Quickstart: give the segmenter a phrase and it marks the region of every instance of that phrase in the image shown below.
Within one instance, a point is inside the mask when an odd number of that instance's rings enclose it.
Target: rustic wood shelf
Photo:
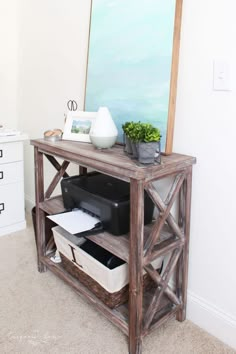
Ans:
[[[115,319],[114,323],[127,335],[128,334],[127,313],[123,309],[120,313],[119,308],[115,309],[111,309],[108,307],[94,295],[91,291],[72,276],[60,265],[62,264],[57,264],[53,262],[47,257],[40,258],[44,264],[55,274],[72,287],[80,294],[84,295],[86,299],[109,319],[111,315]],[[124,317],[124,312],[126,314]]]
[[[103,231],[90,236],[87,236],[90,240],[122,259],[129,264],[129,234],[116,237],[107,232]],[[173,243],[174,239],[177,243],[178,242],[173,235],[166,225],[161,231],[160,239],[158,241],[155,247],[157,248],[157,255],[158,256],[154,255],[152,260],[165,253],[167,247],[171,250],[172,246],[177,246]],[[65,212],[65,211],[61,194],[60,196],[56,196],[39,204],[41,209],[46,213],[50,215],[53,214]],[[151,229],[153,225],[144,225],[144,242],[148,237]]]
[[[114,317],[113,318],[113,323],[121,329],[124,334],[128,335],[128,315],[129,317],[128,303],[123,304],[113,310],[108,307],[94,295],[91,291],[72,276],[65,270],[61,264],[57,264],[52,262],[48,256],[42,258],[42,262],[55,274],[77,291],[79,294],[83,294],[86,298],[87,301],[91,303],[95,307],[110,320],[110,316]],[[153,327],[156,327],[156,323],[167,315],[169,316],[170,308],[174,313],[179,309],[176,307],[173,309],[170,301],[166,298],[164,298],[161,305],[159,310],[156,314],[152,324]],[[143,313],[148,306],[150,299],[153,295],[154,289],[150,289],[143,294],[144,298],[143,305]],[[145,334],[148,334],[148,330]]]
[[[129,354],[142,354],[142,338],[170,318],[176,316],[176,320],[183,321],[186,316],[188,261],[190,223],[192,165],[196,162],[194,157],[177,154],[173,154],[162,157],[161,165],[139,166],[124,153],[122,145],[105,150],[97,150],[91,144],[66,141],[48,142],[43,139],[37,139],[30,142],[34,146],[36,198],[36,239],[38,262],[38,271],[43,272],[48,268],[72,287],[125,333],[129,339]],[[46,253],[47,249],[45,233],[45,215],[59,213],[65,211],[61,196],[51,197],[56,186],[62,178],[67,176],[66,169],[70,162],[79,164],[81,173],[86,173],[87,167],[130,183],[130,230],[129,235],[113,236],[105,231],[88,237],[91,240],[126,261],[129,265],[129,302],[114,309],[110,309],[89,290],[65,270],[62,265],[53,263]],[[144,226],[143,222],[144,216],[143,208],[144,202],[144,191],[146,191],[152,199],[158,211],[157,218],[152,224]],[[57,171],[47,189],[44,188],[44,155],[57,170]],[[154,182],[167,177],[173,177],[166,180],[169,185],[169,191],[165,200],[161,198]],[[163,270],[160,275],[153,267],[151,262],[161,256],[167,256]],[[143,290],[143,275],[144,270],[156,284],[151,290]],[[173,290],[168,282],[173,275],[176,286]],[[177,215],[172,215],[172,208],[175,202],[177,206]],[[57,158],[63,159],[62,165],[58,163]]]
[[[44,201],[40,203],[39,204],[41,210],[50,215],[64,212],[65,210],[63,203],[62,196],[60,195],[61,196],[56,196]]]
[[[98,244],[118,257],[122,259],[126,262],[129,263],[129,234],[116,237],[107,232],[102,232],[94,235],[88,236],[87,237],[95,243]],[[166,230],[161,233],[160,238],[158,241],[158,244],[161,250],[160,244],[161,245],[166,246],[167,244],[172,243],[173,239],[173,235],[169,232]],[[147,239],[151,229],[152,225],[147,225],[149,226],[144,226],[144,240]]]

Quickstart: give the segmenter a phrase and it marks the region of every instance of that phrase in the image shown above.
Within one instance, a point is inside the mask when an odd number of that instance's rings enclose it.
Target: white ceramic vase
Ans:
[[[97,113],[96,118],[91,128],[90,133],[90,139],[93,145],[100,149],[104,148],[108,148],[112,147],[115,143],[118,135],[118,130],[107,107],[100,107]]]

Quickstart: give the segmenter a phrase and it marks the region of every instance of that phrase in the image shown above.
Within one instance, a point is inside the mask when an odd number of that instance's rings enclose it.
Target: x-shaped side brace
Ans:
[[[58,172],[57,172],[52,181],[48,187],[46,192],[45,195],[45,199],[51,198],[50,197],[57,185],[61,178],[62,177],[68,177],[68,174],[65,172],[70,162],[66,161],[62,161],[64,162],[60,165],[56,159],[52,156],[45,154],[46,158],[48,159]]]
[[[152,230],[144,246],[144,250],[145,262],[147,264],[150,258],[153,248],[157,241],[160,236],[160,233],[166,221],[170,227],[177,236],[182,240],[184,239],[184,235],[182,231],[172,215],[170,211],[177,196],[185,178],[185,173],[181,173],[176,176],[165,202],[163,202],[152,183],[148,184],[145,189],[152,199],[154,203],[158,208],[160,210],[160,214],[152,229]]]
[[[153,296],[152,300],[144,317],[144,330],[146,330],[150,325],[160,304],[162,296],[163,296],[165,292],[167,296],[172,298],[172,301],[177,302],[178,306],[179,305],[179,301],[176,296],[171,290],[168,285],[171,276],[175,268],[180,255],[182,251],[182,247],[175,249],[172,253],[165,270],[162,276],[161,277],[161,281],[158,280],[160,280],[156,274],[156,281],[158,285],[156,290]],[[147,270],[149,273],[149,269],[147,266]]]
[[[145,315],[143,323],[144,331],[149,328],[156,313],[159,307],[164,294],[170,299],[173,304],[180,306],[182,302],[168,284],[171,276],[175,269],[184,246],[184,234],[181,228],[176,221],[170,211],[178,195],[187,175],[183,171],[182,173],[177,174],[166,198],[165,201],[162,200],[152,183],[148,183],[145,189],[150,196],[160,212],[159,216],[153,227],[144,247],[144,268],[151,278],[153,279],[157,286],[151,302]],[[155,245],[160,237],[161,231],[166,221],[176,237],[169,246],[170,258],[163,274],[161,275],[151,266],[152,255]]]

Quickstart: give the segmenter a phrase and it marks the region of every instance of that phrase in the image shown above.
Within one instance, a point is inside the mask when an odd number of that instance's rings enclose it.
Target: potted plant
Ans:
[[[135,122],[131,121],[133,122],[127,122],[123,125],[124,127],[123,129],[125,133],[126,139],[126,152],[129,148],[128,147],[129,145],[131,149],[131,153],[134,158],[138,158],[138,156],[137,143],[141,140],[142,134],[142,123],[140,122]]]
[[[138,159],[140,163],[149,164],[154,162],[156,156],[154,155],[158,154],[159,160],[160,163],[161,150],[160,147],[161,134],[160,130],[149,123],[141,123],[141,129],[140,138],[137,145],[138,155]]]
[[[140,163],[153,163],[155,158],[156,153],[159,152],[160,157],[160,143],[161,135],[160,130],[149,123],[135,122],[126,122],[122,127],[125,135],[126,147],[126,151],[128,152],[129,147],[128,143],[131,142],[133,157],[138,159]]]
[[[125,122],[122,126],[122,127],[124,134],[124,149],[128,154],[132,154],[131,139],[130,141],[129,134],[129,130],[132,129],[133,122]]]

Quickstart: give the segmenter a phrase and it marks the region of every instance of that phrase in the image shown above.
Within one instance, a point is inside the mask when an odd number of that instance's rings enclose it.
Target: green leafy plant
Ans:
[[[132,141],[136,141],[136,140],[138,133],[138,126],[140,123],[141,122],[136,122],[130,121],[132,122],[127,122],[123,125],[122,126],[124,132],[128,138]]]
[[[130,127],[133,123],[134,122],[125,122],[122,126],[123,131],[127,136],[128,130],[129,132]]]
[[[160,141],[161,137],[161,134],[159,129],[155,127],[148,123],[143,123],[142,126],[143,131],[142,140],[140,141],[147,142],[155,142]]]
[[[153,142],[160,141],[161,137],[161,135],[160,130],[149,123],[135,122],[126,122],[126,123],[122,125],[123,130],[126,135],[131,141],[136,142]]]

